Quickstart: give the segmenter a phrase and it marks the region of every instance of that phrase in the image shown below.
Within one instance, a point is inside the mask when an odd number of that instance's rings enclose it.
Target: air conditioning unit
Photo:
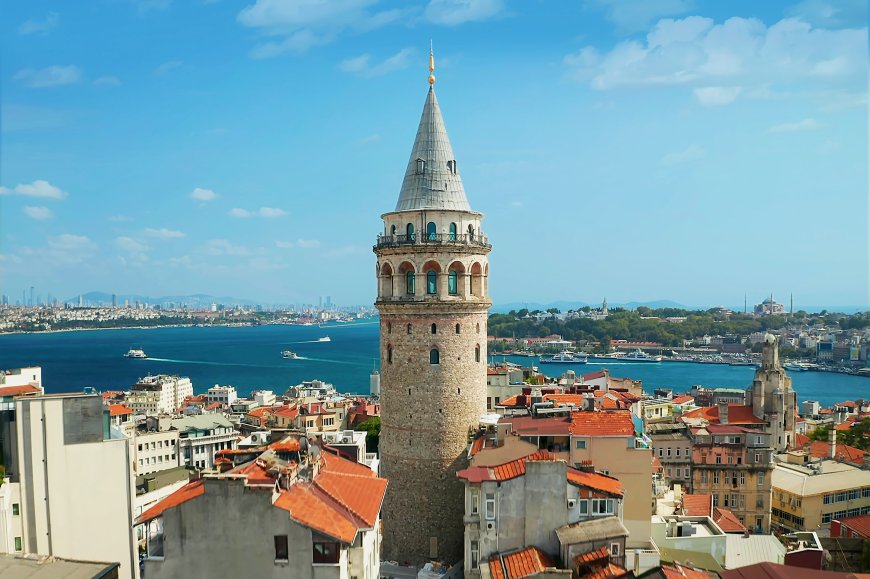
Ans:
[[[489,531],[495,530],[495,526],[496,526],[494,521],[487,521],[486,524],[486,529]]]
[[[575,499],[568,499],[567,502],[567,508],[570,509],[571,509],[575,508],[577,500]]]
[[[347,437],[345,437],[341,439],[341,443],[344,444],[348,444],[352,442],[352,439]]]

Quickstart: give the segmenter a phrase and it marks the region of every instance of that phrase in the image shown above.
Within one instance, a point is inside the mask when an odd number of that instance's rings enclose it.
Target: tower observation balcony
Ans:
[[[483,248],[489,251],[491,247],[486,236],[481,234],[470,235],[466,234],[420,233],[408,235],[378,235],[374,250],[385,248],[409,246],[471,246]]]

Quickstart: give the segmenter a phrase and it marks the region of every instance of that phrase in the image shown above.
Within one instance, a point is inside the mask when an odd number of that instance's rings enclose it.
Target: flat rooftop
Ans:
[[[96,579],[110,576],[111,572],[119,567],[118,563],[87,562],[35,557],[29,558],[0,554],[0,575],[5,579]]]

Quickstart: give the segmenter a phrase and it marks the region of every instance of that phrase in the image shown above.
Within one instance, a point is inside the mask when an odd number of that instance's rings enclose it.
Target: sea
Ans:
[[[149,374],[174,374],[190,377],[198,394],[215,385],[233,385],[242,397],[254,390],[267,389],[280,393],[305,380],[317,379],[333,384],[339,392],[368,394],[371,370],[379,368],[378,320],[361,320],[346,323],[330,323],[319,326],[271,325],[248,327],[179,327],[143,329],[91,330],[22,334],[0,334],[0,370],[35,365],[43,367],[43,383],[47,393],[76,392],[90,386],[100,390],[128,390],[140,378]],[[672,388],[675,393],[688,391],[693,385],[712,387],[747,388],[752,384],[753,367],[679,362],[646,363],[636,362],[590,361],[586,364],[541,365],[538,369],[548,375],[557,376],[570,369],[581,375],[607,367],[613,376],[643,380],[644,390],[650,392],[656,388]],[[790,373],[799,401],[816,400],[825,405],[858,398],[870,399],[870,378],[841,374],[805,371]],[[506,360],[524,365],[537,365],[537,358],[492,356],[490,362]],[[142,348],[149,358],[132,359],[122,356],[131,348]],[[282,350],[291,350],[300,356],[296,359],[283,359]]]

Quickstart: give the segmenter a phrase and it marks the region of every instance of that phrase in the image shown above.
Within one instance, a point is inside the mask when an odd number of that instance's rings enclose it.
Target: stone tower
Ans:
[[[380,329],[382,426],[379,445],[382,475],[390,481],[382,513],[385,558],[418,563],[433,557],[451,564],[463,557],[464,486],[455,473],[464,467],[469,431],[478,428],[480,418],[486,411],[487,313],[491,303],[487,296],[488,256],[491,247],[481,229],[482,214],[470,209],[434,91],[430,86],[395,210],[381,216],[385,224],[374,248],[377,259],[378,295],[375,305],[380,313]],[[434,64],[430,54],[430,85],[434,85]]]
[[[771,434],[771,446],[779,452],[783,452],[792,446],[795,434],[796,394],[791,386],[791,379],[780,364],[777,339],[773,334],[766,334],[763,342],[761,367],[756,370],[751,389],[753,414],[766,422],[765,431]]]

